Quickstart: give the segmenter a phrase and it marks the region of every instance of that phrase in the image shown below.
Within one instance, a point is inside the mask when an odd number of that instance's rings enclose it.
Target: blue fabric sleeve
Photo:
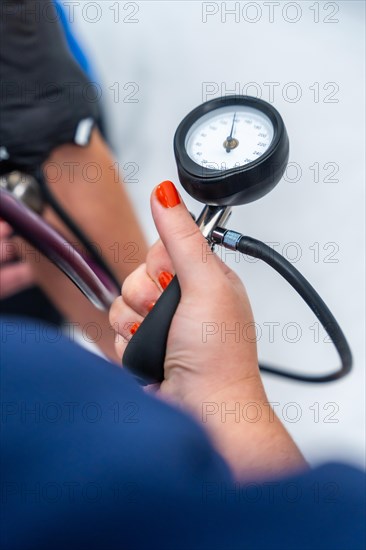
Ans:
[[[88,353],[65,338],[58,329],[33,321],[3,317],[0,327],[1,347],[1,496],[3,515],[1,523],[2,550],[26,549],[148,549],[171,550],[204,549],[299,550],[303,549],[356,550],[364,548],[365,474],[346,466],[328,465],[304,475],[266,483],[234,483],[226,465],[213,449],[204,433],[192,419],[157,399],[146,394],[122,369]]]
[[[96,76],[88,58],[85,53],[79,42],[76,38],[72,29],[66,13],[62,3],[60,0],[54,0],[54,4],[58,14],[69,48],[75,59],[83,70],[87,75],[91,82],[97,82]]]

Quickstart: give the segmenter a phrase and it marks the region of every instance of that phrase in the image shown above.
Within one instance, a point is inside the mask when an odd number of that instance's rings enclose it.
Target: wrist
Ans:
[[[240,400],[245,399],[262,401],[266,399],[265,393],[257,363],[245,367],[245,375],[241,372],[238,376],[229,373],[231,369],[227,369],[223,372],[216,370],[215,374],[210,376],[207,373],[194,371],[189,372],[187,368],[177,367],[172,368],[167,371],[168,375],[160,387],[160,392],[162,396],[172,401],[177,405],[188,410],[200,418],[202,409],[205,403],[223,403],[232,400]]]
[[[208,385],[197,387],[186,395],[184,399],[175,402],[195,417],[208,434],[217,450],[227,461],[236,479],[252,479],[261,480],[280,476],[306,468],[306,463],[297,447],[285,428],[276,415],[267,398],[259,373],[258,374],[227,385],[213,391],[213,386]],[[173,399],[172,393],[167,397]]]

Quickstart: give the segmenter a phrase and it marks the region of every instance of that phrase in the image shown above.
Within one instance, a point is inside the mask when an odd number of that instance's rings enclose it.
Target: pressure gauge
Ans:
[[[189,113],[181,122],[174,137],[174,148],[179,178],[183,186],[192,197],[206,204],[231,206],[251,202],[265,195],[279,182],[286,168],[289,152],[289,143],[287,133],[282,118],[273,106],[259,99],[246,96],[227,96],[206,102]]]

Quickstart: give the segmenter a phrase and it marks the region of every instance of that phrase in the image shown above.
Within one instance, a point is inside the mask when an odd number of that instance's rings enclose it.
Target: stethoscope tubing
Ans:
[[[91,259],[83,255],[73,247],[39,215],[32,211],[6,189],[0,188],[0,217],[10,225],[17,234],[38,250],[68,276],[87,298],[100,310],[108,310],[114,300],[119,294],[119,289],[107,274]]]

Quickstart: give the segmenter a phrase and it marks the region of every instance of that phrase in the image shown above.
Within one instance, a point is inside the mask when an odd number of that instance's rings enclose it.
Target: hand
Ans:
[[[21,291],[33,284],[33,273],[29,264],[24,261],[16,261],[17,257],[17,247],[11,238],[12,232],[12,228],[5,222],[0,219],[0,299],[5,299],[16,293]]]
[[[237,477],[271,477],[304,467],[305,463],[298,449],[269,405],[261,380],[258,366],[253,317],[244,286],[235,274],[211,251],[171,182],[164,182],[156,188],[151,197],[152,212],[161,240],[150,249],[146,262],[126,279],[122,289],[122,296],[115,301],[110,312],[110,322],[117,331],[116,348],[120,358],[130,338],[176,272],[181,288],[182,295],[169,331],[164,368],[164,377],[159,394],[193,413],[203,424],[211,436],[218,450],[227,460]],[[243,415],[249,405],[253,407],[257,418]],[[235,334],[228,333],[235,329]]]
[[[163,242],[159,241],[149,251],[146,262],[124,281],[121,298],[116,300],[111,310],[110,320],[122,337],[117,337],[116,345],[117,353],[121,358],[131,336],[130,330],[134,331],[156,301],[176,271],[181,286],[182,296],[171,325],[168,339],[164,369],[165,379],[161,386],[161,393],[172,396],[177,401],[194,405],[196,395],[199,402],[204,394],[208,396],[227,387],[240,385],[254,379],[257,385],[260,380],[256,349],[253,316],[244,287],[240,280],[211,250],[171,183],[165,181],[151,196],[151,206],[154,219]],[[178,204],[168,209],[160,203],[159,196],[166,202],[164,193]],[[227,334],[236,328],[237,335]]]

